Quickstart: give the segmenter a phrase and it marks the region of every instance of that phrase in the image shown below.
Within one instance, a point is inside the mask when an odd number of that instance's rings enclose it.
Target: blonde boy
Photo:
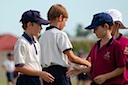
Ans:
[[[55,80],[54,82],[50,84],[51,83],[44,82],[44,85],[71,85],[70,79],[67,76],[66,78],[66,73],[68,69],[69,65],[68,61],[70,61],[74,63],[81,64],[85,65],[90,66],[90,64],[89,62],[78,57],[74,55],[73,51],[72,50],[72,44],[71,44],[69,39],[66,33],[62,31],[66,24],[67,18],[68,20],[68,15],[67,11],[64,6],[63,6],[60,4],[56,4],[52,6],[51,7],[48,12],[47,16],[49,21],[50,21],[50,26],[46,28],[46,30],[42,36],[41,37],[39,41],[41,46],[41,49],[42,65],[44,69],[43,70],[48,72],[52,74],[55,78]]]

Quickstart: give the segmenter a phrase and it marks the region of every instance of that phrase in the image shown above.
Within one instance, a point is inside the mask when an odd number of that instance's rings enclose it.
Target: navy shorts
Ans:
[[[54,82],[52,83],[48,83],[44,81],[43,80],[43,85],[71,85],[71,83],[70,78],[66,76],[67,69],[68,68],[57,65],[54,65],[52,66],[47,67],[49,68],[44,68],[43,71],[47,71],[47,72],[51,73],[51,76],[52,74],[55,78]]]
[[[14,76],[13,72],[7,72],[6,74],[8,82],[13,82]]]
[[[16,85],[41,85],[41,84],[40,80],[38,76],[30,76],[24,75],[20,75],[17,80]]]
[[[82,73],[78,75],[77,78],[79,80],[89,80],[90,78],[87,74],[86,72],[86,74]]]
[[[99,85],[97,84],[96,84],[93,80],[92,83],[89,85]]]

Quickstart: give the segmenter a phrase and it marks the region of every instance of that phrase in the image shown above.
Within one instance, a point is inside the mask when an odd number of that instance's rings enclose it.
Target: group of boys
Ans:
[[[124,40],[117,41],[111,34],[113,30],[113,27],[117,28],[123,25],[121,21],[117,22],[114,22],[111,16],[107,13],[106,12],[102,13],[95,14],[91,24],[90,26],[86,27],[86,29],[94,29],[94,32],[100,40],[96,43],[90,52],[89,56],[91,59],[91,63],[88,61],[80,58],[75,55],[74,56],[73,50],[72,52],[73,47],[66,33],[62,31],[61,30],[65,27],[67,19],[68,19],[68,13],[64,6],[60,4],[56,4],[52,6],[51,6],[47,14],[48,20],[44,20],[40,15],[40,12],[35,10],[29,10],[23,13],[23,14],[20,21],[21,21],[24,32],[22,36],[20,37],[16,43],[14,50],[14,57],[15,65],[16,69],[20,74],[17,80],[16,85],[41,85],[41,80],[43,80],[43,85],[71,85],[71,82],[69,77],[68,76],[77,74],[83,72],[89,72],[90,70],[92,81],[93,79],[92,85],[102,84],[105,85],[110,85],[115,84],[122,85],[123,78],[123,74],[125,69],[125,63],[123,50],[126,48],[120,45],[125,45],[121,42],[120,44],[119,42]],[[84,65],[84,67],[80,69],[75,69],[68,71],[69,67],[69,61],[77,64]],[[37,36],[39,36],[42,28],[41,25],[47,25],[49,24],[51,25],[47,27],[45,32],[40,37],[38,42]],[[118,39],[122,37],[124,38],[121,34]]]

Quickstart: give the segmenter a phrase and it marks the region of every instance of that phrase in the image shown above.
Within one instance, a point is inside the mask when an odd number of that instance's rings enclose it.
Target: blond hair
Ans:
[[[62,18],[68,18],[68,13],[65,7],[60,4],[56,4],[52,6],[51,7],[48,12],[47,15],[48,20],[50,21],[55,19],[61,15],[64,17]]]

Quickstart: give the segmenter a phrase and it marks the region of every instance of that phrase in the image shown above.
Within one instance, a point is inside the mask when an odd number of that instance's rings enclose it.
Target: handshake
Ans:
[[[74,69],[78,70],[83,69],[88,67],[83,65],[73,63],[71,64]]]

